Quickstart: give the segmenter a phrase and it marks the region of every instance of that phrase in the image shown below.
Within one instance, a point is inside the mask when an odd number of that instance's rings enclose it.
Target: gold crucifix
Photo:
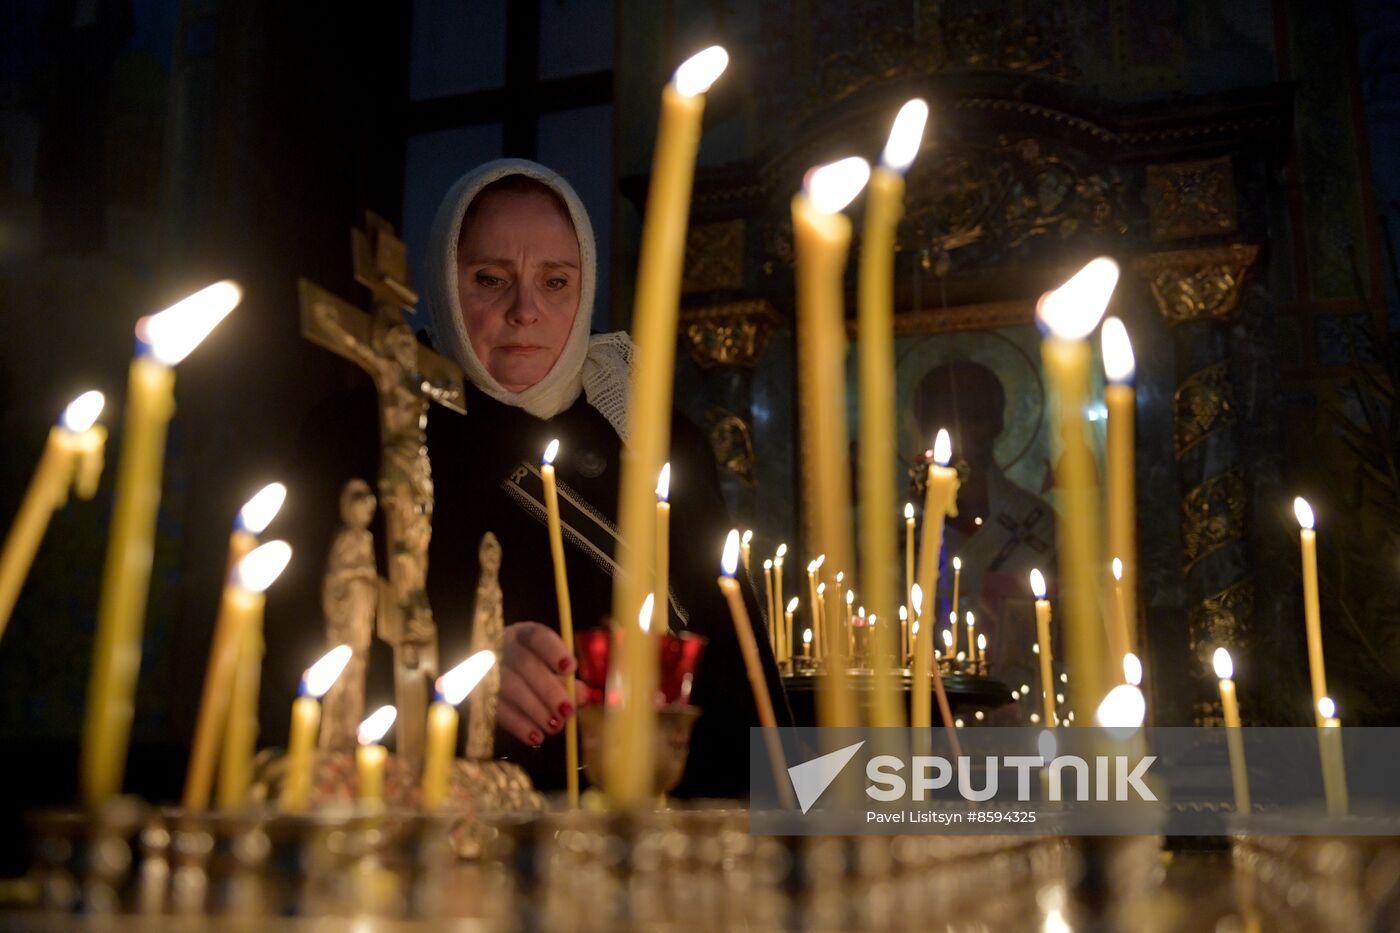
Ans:
[[[388,575],[381,579],[376,625],[378,637],[394,646],[398,755],[415,771],[422,763],[429,685],[438,675],[437,632],[425,590],[434,496],[426,438],[427,415],[432,402],[465,414],[463,375],[456,364],[419,344],[403,313],[413,311],[419,297],[409,286],[406,248],[387,221],[367,211],[366,229],[351,231],[355,279],[370,289],[374,309],[368,314],[303,278],[299,284],[302,336],[353,361],[372,376],[378,395],[382,447],[378,483],[387,536]],[[350,689],[364,691],[362,682]]]

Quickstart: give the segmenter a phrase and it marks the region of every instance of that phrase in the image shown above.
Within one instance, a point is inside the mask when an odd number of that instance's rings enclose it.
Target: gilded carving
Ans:
[[[744,221],[740,219],[715,223],[697,225],[690,228],[687,235],[682,288],[684,293],[691,293],[725,289],[738,289],[744,287]]]
[[[765,300],[747,300],[683,311],[680,318],[681,332],[686,347],[694,361],[703,368],[725,365],[753,368],[764,351],[768,336],[782,319]]]
[[[1181,384],[1174,395],[1175,423],[1175,449],[1177,457],[1181,457],[1212,433],[1235,423],[1232,386],[1229,379],[1228,362],[1220,362],[1194,373]]]
[[[1168,322],[1175,323],[1205,318],[1227,319],[1238,306],[1243,280],[1258,256],[1258,246],[1251,244],[1232,244],[1228,246],[1157,253],[1132,260],[1132,268],[1147,281],[1159,311]]]
[[[1147,166],[1146,174],[1147,195],[1152,239],[1160,241],[1232,233],[1238,229],[1232,162],[1228,155],[1217,158]]]
[[[712,450],[718,463],[746,484],[751,486],[755,481],[755,457],[750,426],[738,415],[726,409],[715,408],[707,412],[706,418]]]
[[[1245,482],[1242,470],[1234,469],[1209,479],[1189,491],[1183,500],[1183,546],[1185,561],[1184,573],[1189,574],[1197,563],[1226,545],[1243,539],[1245,527]]]
[[[1035,302],[1031,300],[1015,301],[992,302],[943,308],[923,308],[896,314],[893,323],[894,335],[898,337],[921,336],[967,331],[988,330],[1034,322]],[[849,319],[845,323],[847,337],[853,340],[858,338],[858,321]]]
[[[1207,597],[1190,610],[1188,632],[1191,653],[1208,667],[1214,650],[1221,646],[1234,648],[1245,642],[1254,610],[1256,589],[1253,579],[1245,579],[1224,590]]]

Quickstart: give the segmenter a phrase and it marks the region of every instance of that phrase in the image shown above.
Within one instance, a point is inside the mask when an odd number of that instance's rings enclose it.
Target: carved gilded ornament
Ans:
[[[1147,198],[1153,240],[1161,241],[1232,233],[1238,229],[1236,202],[1231,157],[1223,156],[1218,158],[1147,166],[1146,174]]]
[[[717,463],[748,485],[754,485],[756,473],[756,467],[751,428],[738,414],[723,408],[713,408],[706,415],[709,439]]]
[[[685,346],[696,363],[703,368],[725,365],[753,368],[764,351],[769,334],[781,322],[781,318],[766,300],[747,300],[683,311],[680,318],[681,332]]]
[[[1223,590],[1205,598],[1190,610],[1188,629],[1189,644],[1192,654],[1208,667],[1214,650],[1218,647],[1224,646],[1233,650],[1244,644],[1254,612],[1256,588],[1253,579],[1244,579]]]
[[[1229,544],[1243,539],[1245,530],[1245,482],[1242,470],[1234,469],[1209,479],[1190,490],[1182,500],[1183,524],[1184,573],[1188,575],[1200,561]]]
[[[1131,266],[1148,284],[1159,312],[1170,324],[1206,318],[1227,319],[1238,307],[1243,280],[1258,256],[1259,246],[1251,244],[1232,244],[1226,246],[1158,253],[1132,259]]]
[[[1211,434],[1236,422],[1233,406],[1233,390],[1229,378],[1228,363],[1222,361],[1192,374],[1180,385],[1174,396],[1175,424],[1175,454],[1180,458]]]
[[[685,294],[726,289],[741,289],[744,285],[744,250],[745,226],[742,219],[692,226],[687,233],[682,289]]]

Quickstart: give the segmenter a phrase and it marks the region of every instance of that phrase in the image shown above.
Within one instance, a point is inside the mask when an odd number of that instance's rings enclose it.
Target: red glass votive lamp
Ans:
[[[660,677],[656,701],[658,707],[677,705],[689,706],[695,672],[707,641],[703,636],[683,632],[663,635],[658,640]],[[580,699],[582,704],[601,703],[604,699],[613,630],[606,628],[594,628],[577,633],[575,646],[578,662],[578,680],[582,688]]]

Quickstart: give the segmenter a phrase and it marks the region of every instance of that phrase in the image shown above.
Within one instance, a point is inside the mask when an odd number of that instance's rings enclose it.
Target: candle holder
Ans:
[[[682,632],[656,636],[660,659],[657,705],[689,706],[695,672],[708,641],[703,636]],[[577,633],[575,649],[578,661],[578,681],[583,686],[580,705],[604,702],[611,650],[614,638],[613,630],[606,628],[594,628]]]
[[[688,759],[689,746],[694,726],[703,711],[698,707],[679,704],[658,706],[652,794],[656,796],[667,794],[679,784]],[[598,787],[604,786],[604,706],[599,703],[591,703],[580,708],[578,712],[584,769],[590,783]]]

